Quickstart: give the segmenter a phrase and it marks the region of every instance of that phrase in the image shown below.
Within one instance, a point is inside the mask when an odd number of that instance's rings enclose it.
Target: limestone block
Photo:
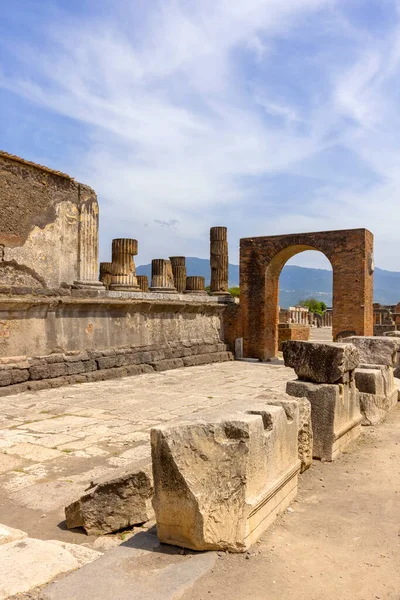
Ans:
[[[360,358],[360,363],[367,364],[386,365],[393,366],[396,364],[397,342],[393,339],[383,336],[354,336],[346,338],[346,344],[353,344],[358,349]]]
[[[155,494],[153,504],[156,515],[158,536],[161,542],[198,550],[226,550],[234,552],[243,552],[254,542],[296,495],[300,462],[297,455],[298,410],[293,406],[293,418],[288,418],[283,408],[255,401],[238,411],[232,407],[195,414],[190,418],[151,429],[152,456]]]
[[[313,457],[321,460],[332,461],[346,445],[360,434],[360,425],[362,418],[360,411],[359,396],[354,380],[347,383],[333,384],[319,384],[297,380],[287,382],[286,392],[291,396],[300,397],[305,397],[311,402],[311,413],[313,436]]]
[[[114,532],[130,526],[148,521],[153,515],[151,503],[151,497],[153,492],[151,471],[148,463],[145,467],[127,472],[126,469],[111,479],[100,481],[87,493],[78,500],[65,507],[66,523],[68,528],[83,527],[88,535],[97,535]]]
[[[18,529],[15,529],[2,524],[0,524],[0,546],[7,543],[27,537],[27,533],[24,532]]]
[[[300,379],[317,383],[334,383],[339,381],[346,373],[355,369],[359,363],[359,355],[357,349],[350,344],[334,343],[323,343],[291,340],[283,343],[283,354],[285,365],[293,368]]]
[[[294,413],[298,411],[299,415],[298,444],[298,457],[301,463],[301,468],[300,472],[302,473],[310,467],[312,463],[313,451],[313,436],[311,416],[311,406],[310,401],[306,398],[296,398],[296,401],[290,396],[284,393],[272,391],[268,391],[257,396],[255,400],[264,400],[266,404],[281,406],[283,407],[288,418],[293,419]]]
[[[375,425],[380,423],[385,419],[387,414],[398,402],[398,391],[395,385],[392,367],[383,365],[366,365],[355,370],[355,380],[360,399],[360,407],[363,418],[362,425]]]

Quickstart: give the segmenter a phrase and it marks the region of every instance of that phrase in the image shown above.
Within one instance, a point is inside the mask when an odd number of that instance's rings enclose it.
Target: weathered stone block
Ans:
[[[55,364],[34,365],[30,367],[30,379],[34,380],[47,379],[53,378],[60,377],[66,374],[66,367],[65,363],[53,363]]]
[[[151,504],[151,499],[153,492],[152,479],[150,466],[130,472],[121,472],[110,480],[103,480],[99,482],[85,495],[65,508],[66,522],[68,528],[83,527],[88,535],[97,535],[113,532],[137,524],[145,522],[154,516]]]
[[[317,383],[334,383],[339,381],[346,373],[355,369],[359,363],[359,355],[357,349],[350,344],[332,343],[324,343],[301,341],[287,341],[283,343],[283,354],[285,365],[293,368],[300,379]]]
[[[234,552],[243,552],[254,542],[296,495],[300,462],[298,458],[298,410],[293,413],[294,419],[288,419],[282,407],[249,402],[248,406],[243,410],[230,413],[217,411],[194,415],[189,419],[152,429],[151,434],[154,486],[155,492],[153,503],[156,515],[158,536],[161,542],[198,550],[228,550]]]
[[[384,365],[395,366],[396,360],[397,344],[395,340],[384,336],[354,336],[346,338],[346,344],[353,344],[358,350],[360,359],[360,363],[365,364]]]
[[[152,363],[151,362],[151,366],[153,366],[156,371],[163,371],[172,369],[181,368],[184,366],[183,360],[181,358],[177,358],[175,359],[167,359]]]
[[[12,369],[11,372],[11,378],[12,384],[15,384],[24,382],[28,380],[30,375],[29,370],[27,369]]]
[[[393,368],[387,365],[367,365],[362,368],[356,369],[355,374],[355,380],[360,399],[360,407],[363,418],[362,425],[375,425],[380,423],[386,418],[388,411],[398,404],[398,390],[394,383]]]
[[[305,397],[311,402],[311,413],[313,436],[313,457],[323,460],[332,461],[346,445],[360,434],[360,426],[362,418],[360,411],[359,397],[354,380],[346,384],[319,384],[297,380],[287,382],[286,392],[293,397]]]
[[[267,391],[257,396],[255,400],[264,400],[266,404],[281,406],[283,407],[289,420],[295,418],[295,414],[298,410],[299,415],[298,444],[298,457],[301,463],[301,473],[308,469],[312,465],[313,451],[313,435],[311,415],[311,406],[310,401],[306,398],[298,398],[294,399],[286,394],[272,391]]]
[[[85,369],[83,361],[77,361],[75,362],[71,362],[65,363],[66,365],[66,371],[68,375],[77,374],[79,374],[85,372]]]

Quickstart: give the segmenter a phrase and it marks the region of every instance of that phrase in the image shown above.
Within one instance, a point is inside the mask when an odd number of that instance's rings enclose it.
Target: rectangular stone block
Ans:
[[[317,383],[334,383],[340,381],[346,373],[355,369],[360,364],[358,350],[350,344],[338,343],[324,343],[301,341],[285,341],[282,346],[285,365],[293,368],[300,380],[310,381]]]
[[[382,365],[363,365],[363,368],[356,369],[355,374],[355,380],[360,399],[360,408],[362,416],[362,425],[375,425],[384,421],[389,411],[397,405],[398,399],[398,391],[394,381],[393,370],[392,366]]]
[[[158,536],[161,542],[198,550],[227,550],[233,552],[242,552],[250,547],[273,521],[278,513],[285,509],[296,495],[300,462],[298,458],[298,408],[294,407],[292,417],[288,418],[283,408],[251,400],[247,406],[235,411],[232,407],[194,414],[190,418],[152,429],[151,433],[152,455],[155,495],[153,501],[156,516]]]
[[[360,363],[367,364],[384,365],[388,365],[393,367],[396,363],[397,345],[396,341],[392,338],[384,336],[353,336],[346,338],[346,344],[353,344],[358,350],[360,358]]]
[[[290,395],[296,397],[305,397],[311,402],[311,414],[313,434],[313,457],[322,460],[331,461],[354,439],[360,434],[362,416],[360,412],[359,395],[354,380],[348,383],[332,384],[319,384],[297,380],[287,382],[286,392]]]

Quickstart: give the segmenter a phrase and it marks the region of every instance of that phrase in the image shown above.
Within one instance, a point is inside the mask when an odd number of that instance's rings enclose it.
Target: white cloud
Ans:
[[[15,74],[0,77],[2,86],[58,114],[81,122],[85,149],[66,164],[53,165],[94,186],[101,201],[103,258],[112,237],[129,236],[139,238],[140,262],[171,254],[207,255],[208,226],[216,224],[228,224],[231,242],[245,235],[367,226],[378,229],[378,238],[383,241],[384,229],[394,234],[392,214],[399,216],[395,192],[398,183],[399,129],[394,81],[398,78],[400,47],[396,31],[383,43],[351,26],[334,0],[204,0],[200,1],[165,0],[151,3],[133,3],[129,12],[124,2],[116,2],[96,18],[64,18],[44,23],[43,47],[16,44],[12,51],[19,56],[19,68]],[[382,181],[366,192],[343,176],[339,188],[334,167],[326,163],[322,180],[314,161],[327,149],[341,143]],[[271,179],[281,172],[317,180],[313,193],[280,199],[286,193],[282,187],[271,194]],[[314,50],[306,49],[303,61],[292,48],[287,60],[279,53],[279,44],[303,42],[315,36]],[[391,221],[382,227],[377,221],[383,210],[375,201],[385,196]],[[337,56],[332,40],[335,36],[350,46],[350,54]],[[389,267],[390,257],[387,253],[381,256]],[[319,209],[322,196],[325,210]]]

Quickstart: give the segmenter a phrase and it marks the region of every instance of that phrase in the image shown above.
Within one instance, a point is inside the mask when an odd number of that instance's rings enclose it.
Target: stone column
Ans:
[[[210,230],[210,255],[211,277],[211,282],[210,287],[211,291],[211,295],[230,296],[228,288],[228,252],[227,231],[227,227],[212,227]]]
[[[190,276],[186,278],[186,288],[184,292],[186,294],[190,294],[207,295],[205,288],[205,278],[201,276]]]
[[[95,193],[91,188],[82,185],[80,188],[80,194],[82,201],[79,206],[79,223],[78,246],[78,279],[74,283],[74,287],[79,288],[104,288],[102,282],[98,280],[98,271],[99,267],[98,262],[98,236],[99,214],[98,204]]]
[[[137,281],[135,264],[132,257],[138,253],[138,242],[134,239],[129,239],[121,238],[112,240],[112,270],[113,268],[112,282],[110,288],[111,290],[122,291],[140,291]]]
[[[110,286],[112,279],[113,270],[111,262],[101,262],[100,265],[100,274],[99,278],[102,283],[108,288]]]
[[[162,259],[152,259],[152,276],[151,287],[148,289],[152,292],[172,293],[176,293],[177,291],[174,285],[174,281],[171,262],[170,260]]]
[[[171,262],[174,281],[174,284],[178,292],[178,293],[182,293],[185,289],[186,285],[186,261],[185,257],[180,257],[174,256],[176,257],[170,257]]]
[[[140,290],[143,292],[148,292],[149,290],[148,281],[148,277],[145,275],[139,275],[137,276],[137,280]]]

